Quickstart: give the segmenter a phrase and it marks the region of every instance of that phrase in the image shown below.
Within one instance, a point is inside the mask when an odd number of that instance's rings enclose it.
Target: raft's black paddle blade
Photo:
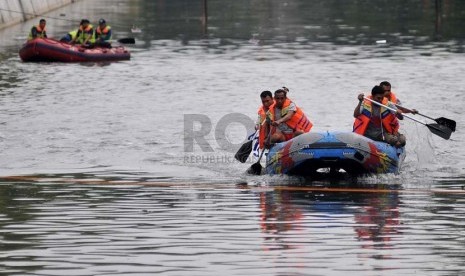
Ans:
[[[248,174],[259,175],[260,175],[262,171],[262,167],[260,163],[258,163],[261,161],[258,161],[258,162],[253,164],[247,171]]]
[[[438,124],[443,125],[447,127],[453,132],[455,132],[456,128],[456,122],[453,120],[447,118],[441,117],[434,120],[438,123]]]
[[[452,133],[452,130],[449,128],[441,124],[425,124],[432,133],[437,135],[444,139],[448,140],[450,137]]]
[[[135,44],[135,38],[124,38],[116,40],[120,43],[125,44]]]
[[[234,157],[240,162],[243,163],[245,163],[252,150],[252,148],[253,140],[250,140],[242,145],[237,152]]]

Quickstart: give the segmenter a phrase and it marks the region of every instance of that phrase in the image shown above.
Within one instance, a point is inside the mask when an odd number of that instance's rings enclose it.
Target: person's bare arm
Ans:
[[[359,102],[354,110],[354,114],[353,114],[356,119],[361,113],[360,114],[361,105],[363,101],[364,95],[362,92],[361,94],[359,94],[357,98],[358,98]]]
[[[274,126],[276,126],[282,123],[284,123],[290,119],[295,113],[295,111],[288,111],[288,112],[285,116],[278,120],[274,122],[273,123]]]

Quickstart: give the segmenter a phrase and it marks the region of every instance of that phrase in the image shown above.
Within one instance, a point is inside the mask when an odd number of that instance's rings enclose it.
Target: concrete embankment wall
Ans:
[[[71,3],[75,2],[77,0],[0,0],[0,29],[19,23],[43,14],[47,12],[58,8]]]

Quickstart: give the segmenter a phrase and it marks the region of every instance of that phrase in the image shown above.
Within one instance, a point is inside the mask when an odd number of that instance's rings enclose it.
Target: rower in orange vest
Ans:
[[[269,108],[274,102],[272,93],[269,91],[263,91],[260,95],[261,100],[262,104],[258,110],[258,117],[256,125],[256,130],[259,130],[259,149],[263,149],[265,145],[265,137],[267,136],[265,124],[266,116],[267,111],[268,112]]]
[[[395,105],[400,105],[402,104],[395,93],[391,90],[391,84],[387,81],[382,81],[379,86],[381,86],[383,89],[384,93],[384,97],[386,97],[387,98],[389,102],[393,103]],[[403,113],[409,113],[416,114],[419,112],[415,109],[408,109],[401,107],[397,106],[396,109],[400,109],[402,112]]]
[[[111,28],[108,24],[107,26],[105,19],[101,18],[98,23],[100,23],[99,24],[95,31],[95,45],[98,46],[109,48],[111,48],[111,44],[112,32]]]
[[[32,27],[28,37],[28,40],[31,40],[37,38],[37,37],[42,38],[47,38],[46,29],[46,20],[44,19],[40,19],[39,24],[35,26]]]
[[[93,27],[88,19],[82,19],[76,36],[75,38],[71,40],[70,44],[76,44],[74,43],[80,44],[86,46],[90,46],[94,44],[95,42],[95,36]]]
[[[355,120],[353,126],[353,132],[363,135],[375,141],[382,141],[394,146],[399,147],[405,146],[406,142],[406,139],[404,135],[398,132],[399,126],[398,116],[402,114],[401,110],[397,109],[396,114],[386,108],[377,105],[367,100],[364,100],[364,94],[359,94],[358,97],[359,102],[354,111]],[[387,106],[393,106],[389,102],[387,98],[384,97],[384,89],[380,86],[374,86],[369,97],[368,98]]]
[[[275,102],[268,109],[267,116],[271,122],[271,143],[283,142],[291,139],[297,136],[310,131],[313,125],[301,109],[294,104],[287,96],[287,90],[286,88],[275,90],[274,97]]]

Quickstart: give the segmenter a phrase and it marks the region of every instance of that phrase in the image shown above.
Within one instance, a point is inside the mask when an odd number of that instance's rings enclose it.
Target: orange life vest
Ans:
[[[259,148],[262,149],[264,148],[264,143],[266,134],[265,131],[265,127],[263,124],[266,118],[266,112],[264,106],[262,105],[258,110],[258,114],[260,119],[259,122]]]
[[[95,43],[95,36],[93,26],[90,24],[88,24],[88,25],[85,29],[81,24],[78,31],[77,36],[76,42],[79,44],[82,44],[88,38],[89,38],[88,42],[93,43]]]
[[[388,99],[389,101],[395,104],[399,104],[397,97],[393,91],[392,92],[391,90],[390,95]]]
[[[364,100],[362,104],[362,111],[360,115],[355,119],[353,126],[353,132],[364,135],[367,128],[372,117],[372,102]],[[399,127],[399,123],[397,117],[389,110],[381,106],[380,114],[381,112],[381,118],[382,124],[388,133],[394,134],[398,132]],[[388,104],[388,99],[384,97],[382,102],[383,106]],[[373,99],[370,95],[368,98]]]
[[[294,114],[288,121],[284,122],[285,124],[295,131],[300,130],[304,132],[309,132],[313,126],[311,122],[300,108],[296,106],[296,110]],[[289,110],[289,106],[290,106],[292,102],[288,97],[285,101],[281,110],[281,118],[282,118],[287,114]],[[270,107],[268,111],[268,116],[273,120],[271,121],[275,121],[275,113],[274,115],[276,103],[275,101]]]
[[[30,34],[29,32],[28,40],[32,40],[33,39],[32,30],[35,27],[37,33],[37,37],[41,38],[45,38],[46,36],[46,27],[45,27],[42,29],[40,25],[41,24],[37,25],[33,27],[32,28]]]
[[[89,25],[84,29],[82,25],[79,27],[79,31],[84,32],[90,32],[88,31],[92,30],[93,26],[91,24],[87,24]]]
[[[105,26],[105,28],[101,29],[99,25],[96,30],[96,32],[98,35],[105,34],[103,35],[108,34],[109,30],[110,32],[110,28],[109,26]]]
[[[103,29],[98,26],[95,32],[95,38],[98,39],[105,41],[111,40],[111,27],[107,25],[103,28]]]
[[[36,28],[37,32],[40,33],[44,33],[46,31],[46,27],[45,27],[42,29],[40,25],[37,25]]]

